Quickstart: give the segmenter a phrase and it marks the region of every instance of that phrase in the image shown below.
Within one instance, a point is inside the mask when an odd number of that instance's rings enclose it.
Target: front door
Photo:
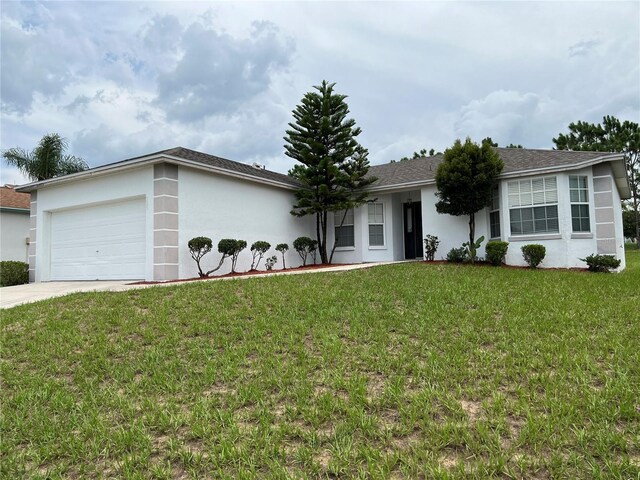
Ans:
[[[422,227],[421,202],[404,203],[403,206],[405,259],[423,258]]]

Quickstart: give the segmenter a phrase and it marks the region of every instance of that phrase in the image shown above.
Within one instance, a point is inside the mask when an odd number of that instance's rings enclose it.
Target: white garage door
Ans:
[[[51,280],[96,280],[145,279],[146,238],[145,233],[145,199],[131,201],[112,203],[51,213]]]

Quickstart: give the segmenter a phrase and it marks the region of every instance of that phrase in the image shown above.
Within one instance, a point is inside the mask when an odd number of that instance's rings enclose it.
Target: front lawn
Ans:
[[[628,251],[628,270],[622,274],[524,270],[456,265],[399,264],[343,273],[317,274],[190,284],[117,293],[84,293],[2,311],[0,473],[3,478],[100,478],[307,478],[330,477],[391,478],[524,478],[638,478],[640,466],[640,251]]]

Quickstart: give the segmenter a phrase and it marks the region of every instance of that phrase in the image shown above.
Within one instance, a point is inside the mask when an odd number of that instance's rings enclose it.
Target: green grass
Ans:
[[[203,478],[345,478],[640,478],[640,251],[628,251],[628,270],[620,275],[448,265],[400,264],[338,274],[320,274],[188,284],[117,293],[82,293],[2,311],[0,473],[3,478]]]

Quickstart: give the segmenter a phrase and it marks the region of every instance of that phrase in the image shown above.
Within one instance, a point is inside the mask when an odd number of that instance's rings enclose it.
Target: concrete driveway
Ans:
[[[71,281],[67,282],[50,282],[34,283],[0,288],[0,308],[8,308],[22,304],[34,302],[77,292],[96,291],[118,291],[131,289],[137,287],[132,285],[126,285],[132,281]],[[143,286],[136,286],[139,288]]]

